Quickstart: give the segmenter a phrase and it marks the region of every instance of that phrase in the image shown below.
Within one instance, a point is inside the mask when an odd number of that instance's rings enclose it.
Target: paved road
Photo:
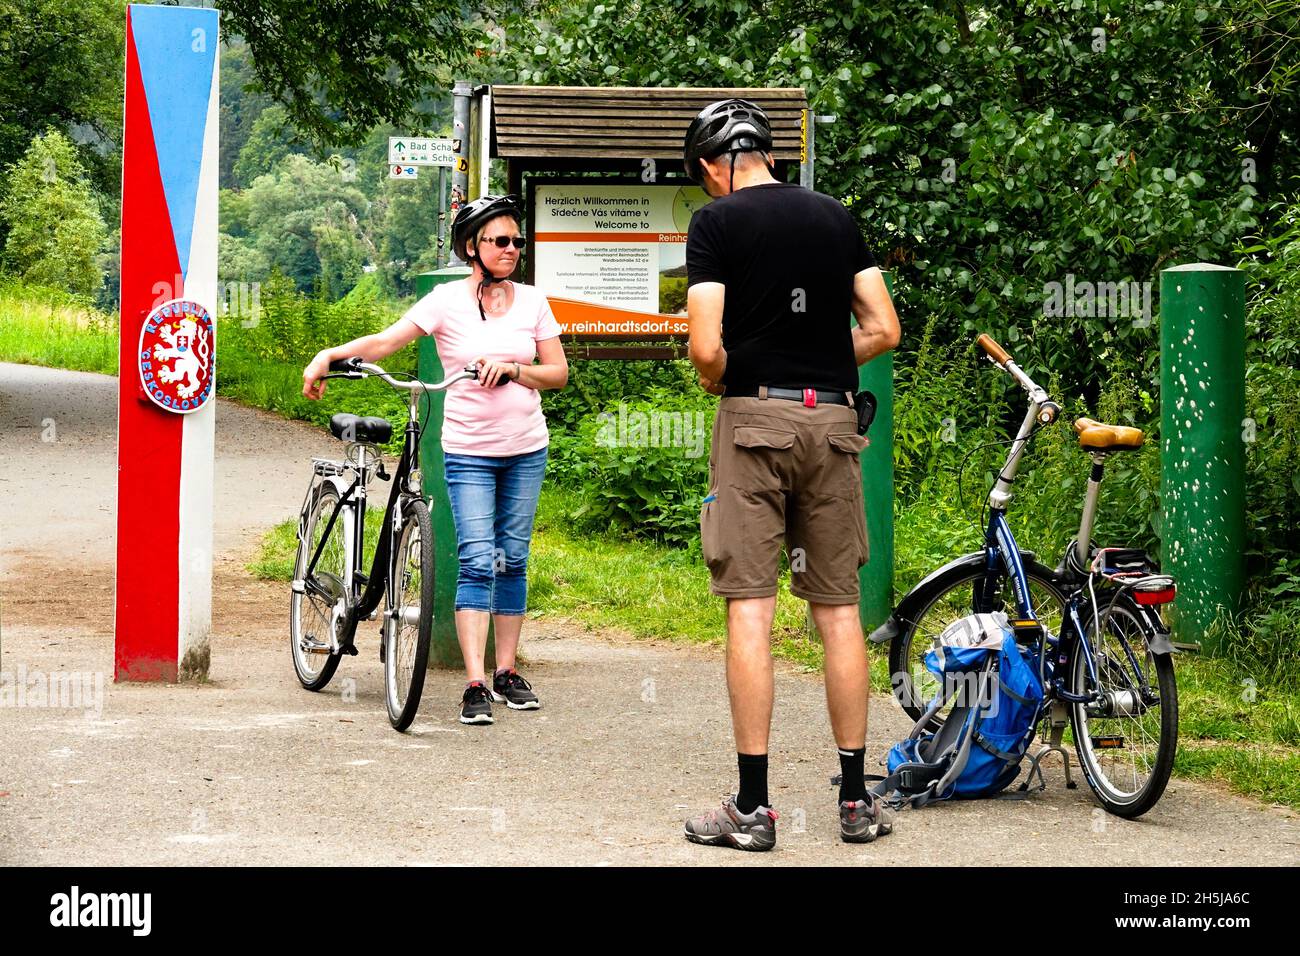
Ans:
[[[1126,822],[1100,812],[1085,789],[1066,791],[1059,770],[1048,770],[1050,789],[1028,800],[951,803],[904,814],[894,835],[866,848],[840,844],[829,777],[837,768],[819,678],[779,666],[772,766],[773,799],[782,815],[777,852],[755,855],[689,845],[680,837],[681,818],[714,802],[735,772],[719,650],[636,641],[558,621],[528,621],[523,642],[544,707],[535,713],[506,712],[493,727],[465,728],[454,720],[461,679],[451,672],[431,673],[420,716],[407,736],[393,733],[383,717],[376,635],[364,632],[361,656],[347,660],[325,693],[308,694],[294,680],[287,656],[284,586],[253,581],[242,569],[261,529],[296,512],[305,458],[329,449],[333,441],[312,428],[222,402],[218,409],[218,514],[212,681],[202,686],[107,685],[89,708],[0,707],[0,864],[491,863],[724,865],[1058,864],[1295,864],[1300,856],[1297,814],[1176,779],[1159,805],[1140,821]],[[0,607],[5,672],[111,674],[115,380],[104,377],[0,364],[0,433],[10,465],[0,477]],[[904,718],[887,694],[873,697],[869,761],[907,730]],[[57,441],[41,442],[42,419],[56,422]]]

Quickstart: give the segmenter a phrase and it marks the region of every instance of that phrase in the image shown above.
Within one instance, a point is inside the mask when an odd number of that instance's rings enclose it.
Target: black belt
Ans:
[[[766,387],[766,397],[800,402],[810,407],[822,404],[833,404],[852,407],[846,391],[835,391],[815,389],[801,389]],[[759,386],[732,391],[729,387],[724,393],[724,397],[759,397]]]

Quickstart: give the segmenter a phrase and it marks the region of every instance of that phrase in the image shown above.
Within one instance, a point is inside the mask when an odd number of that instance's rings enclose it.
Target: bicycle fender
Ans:
[[[1155,608],[1139,605],[1126,595],[1116,599],[1125,604],[1129,611],[1133,612],[1145,625],[1143,630],[1147,645],[1152,654],[1158,655],[1179,653],[1171,640],[1170,632],[1163,619]],[[1088,604],[1082,609],[1081,616],[1086,622],[1093,613],[1092,605]]]
[[[1150,630],[1147,636],[1148,647],[1152,654],[1169,654],[1176,653],[1176,649],[1170,639],[1170,632],[1163,619],[1156,608],[1140,605],[1133,601],[1129,606],[1136,609],[1141,617],[1147,621]]]
[[[967,573],[972,569],[981,570],[986,566],[987,552],[982,550],[963,555],[950,561],[926,576],[901,599],[884,623],[874,630],[868,638],[871,643],[881,644],[890,642],[899,632],[901,621],[909,620],[926,591],[938,580],[955,573]],[[1020,553],[1026,564],[1035,562],[1035,552],[1023,549]],[[1038,567],[1039,571],[1048,577],[1054,573],[1045,567]]]

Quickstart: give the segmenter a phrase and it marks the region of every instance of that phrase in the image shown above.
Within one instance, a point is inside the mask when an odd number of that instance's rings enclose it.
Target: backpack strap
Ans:
[[[999,677],[999,687],[1002,693],[1025,706],[1033,707],[1037,707],[1039,702],[1026,697],[1020,694],[1007,685],[1005,681]]]
[[[983,717],[982,704],[991,681],[998,679],[993,658],[991,654],[989,660],[979,672],[979,686],[974,700],[955,706],[940,729],[931,739],[926,753],[919,744],[915,751],[922,761],[903,764],[869,791],[897,808],[906,805],[918,808],[934,800],[942,799],[954,781],[960,777],[969,760],[972,741],[977,737]],[[919,739],[930,719],[956,691],[950,691],[938,695],[912,729],[908,739]]]

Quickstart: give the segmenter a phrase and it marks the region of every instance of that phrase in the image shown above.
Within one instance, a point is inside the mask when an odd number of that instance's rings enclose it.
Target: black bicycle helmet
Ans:
[[[479,228],[488,221],[501,215],[509,215],[520,225],[522,214],[517,196],[511,194],[502,196],[487,195],[478,198],[462,206],[455,216],[452,225],[453,247],[457,255],[465,255],[466,243],[476,235]],[[478,302],[481,319],[486,320],[482,302],[484,290],[496,282],[505,282],[507,278],[498,278],[485,268],[481,268],[483,278],[478,291]],[[471,263],[478,261],[477,249],[469,251],[467,261]]]
[[[452,224],[452,237],[454,249],[457,255],[464,255],[465,244],[485,222],[500,215],[510,215],[519,223],[523,220],[518,197],[512,194],[503,196],[485,195],[463,205],[457,213]],[[472,251],[468,261],[474,261],[477,254]]]
[[[735,153],[749,151],[770,151],[772,147],[772,135],[770,122],[765,112],[753,102],[738,97],[715,102],[706,107],[697,115],[688,128],[684,143],[684,166],[687,176],[698,185],[704,186],[703,172],[699,160],[703,158],[711,159],[725,152],[733,154],[733,177]]]

